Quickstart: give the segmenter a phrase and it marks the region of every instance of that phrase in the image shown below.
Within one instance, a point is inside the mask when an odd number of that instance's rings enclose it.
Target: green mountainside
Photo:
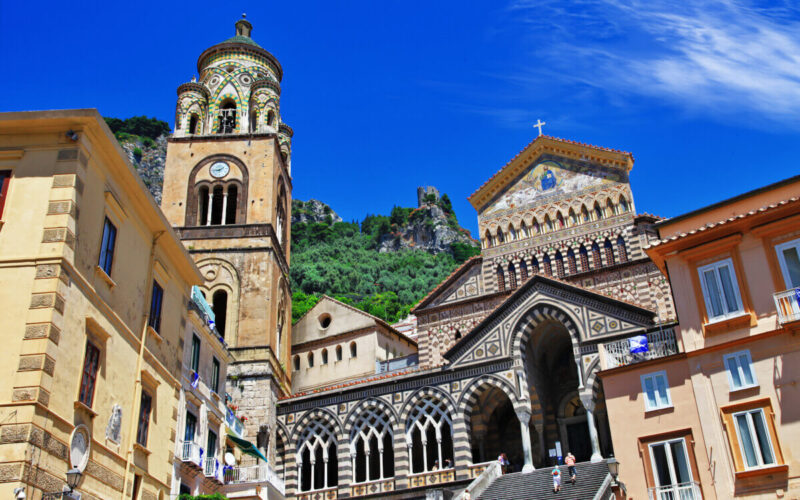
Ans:
[[[290,269],[293,297],[293,321],[297,320],[317,303],[322,294],[328,295],[390,322],[395,322],[407,316],[414,305],[468,258],[479,253],[478,243],[459,224],[448,196],[427,196],[418,208],[394,207],[389,215],[367,215],[362,222],[345,222],[326,204],[317,200],[292,200],[292,251]],[[167,122],[142,116],[124,119],[104,118],[156,201],[160,204],[166,151],[166,139],[170,130]]]

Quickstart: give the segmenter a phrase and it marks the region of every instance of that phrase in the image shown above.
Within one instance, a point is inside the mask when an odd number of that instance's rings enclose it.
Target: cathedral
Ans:
[[[161,207],[204,276],[202,290],[234,359],[227,371],[227,394],[248,418],[243,434],[261,450],[284,483],[287,499],[375,498],[423,498],[434,489],[457,493],[482,475],[501,452],[507,454],[511,470],[530,471],[549,466],[569,451],[581,462],[600,462],[613,454],[603,387],[597,376],[609,345],[634,336],[664,336],[676,319],[668,282],[642,249],[656,236],[658,217],[637,213],[629,178],[634,162],[632,154],[540,134],[494,174],[468,198],[477,213],[482,252],[464,263],[413,308],[417,329],[400,328],[326,296],[291,328],[290,250],[292,129],[282,120],[280,106],[282,69],[278,59],[251,39],[252,26],[245,18],[237,21],[235,36],[202,52],[197,63],[198,78],[178,86],[174,135],[169,139]]]

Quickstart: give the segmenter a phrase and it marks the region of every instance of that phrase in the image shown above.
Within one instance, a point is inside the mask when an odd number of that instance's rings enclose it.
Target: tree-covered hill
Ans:
[[[360,224],[355,222],[300,222],[292,224],[292,238],[291,275],[293,291],[293,317],[295,321],[316,304],[323,293],[390,322],[404,318],[415,304],[465,260],[480,251],[467,236],[466,242],[454,236],[447,249],[436,252],[437,246],[426,250],[399,245],[395,248],[386,249],[382,243],[388,239],[414,240],[403,231],[414,231],[417,226],[436,226],[436,215],[441,211],[449,221],[452,230],[463,234],[464,230],[459,227],[451,208],[447,207],[447,198],[443,196],[444,201],[423,209],[395,207],[390,216],[368,215]]]

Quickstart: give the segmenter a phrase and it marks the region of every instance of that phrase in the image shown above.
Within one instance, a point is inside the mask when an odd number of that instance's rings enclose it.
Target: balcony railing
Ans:
[[[648,490],[650,500],[700,500],[703,498],[698,482],[688,482],[686,483],[675,484],[650,488]]]
[[[775,293],[774,298],[778,315],[779,323],[782,325],[800,320],[800,287]]]
[[[606,369],[623,366],[676,354],[679,352],[675,334],[672,328],[646,333],[646,350],[641,349],[641,343],[632,342],[633,338],[637,340],[640,336],[613,341],[604,344]]]
[[[225,345],[225,341],[216,328],[215,323],[215,316],[212,309],[203,296],[202,293],[196,285],[192,287],[191,299],[188,305],[189,310],[194,310],[205,322],[209,328],[223,345]]]
[[[418,354],[413,354],[401,358],[397,358],[385,361],[376,361],[376,374],[391,372],[404,369],[409,367],[418,365]]]
[[[219,460],[214,457],[209,456],[205,458],[204,463],[204,476],[215,479],[221,482],[221,472],[222,468]]]
[[[283,496],[285,493],[285,488],[284,481],[266,464],[251,466],[227,468],[224,474],[225,484],[263,483],[266,482],[272,484]]]
[[[180,457],[181,461],[190,463],[195,465],[199,467],[201,463],[201,450],[198,444],[191,441],[184,441],[180,448]]]

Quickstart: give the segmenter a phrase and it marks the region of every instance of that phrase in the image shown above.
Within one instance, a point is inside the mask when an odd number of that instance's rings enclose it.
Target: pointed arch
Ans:
[[[505,238],[502,229],[498,227],[496,232],[497,242],[499,244],[501,244],[505,242]]]
[[[513,226],[513,224],[509,223],[509,225],[507,229],[508,235],[508,241],[515,241],[517,238],[517,234]]]
[[[520,273],[522,282],[528,281],[527,280],[529,276],[528,267],[526,262],[523,258],[520,262]]]
[[[532,256],[531,259],[531,265],[533,274],[539,274],[540,272],[540,268],[539,263],[536,257],[537,256]]]
[[[621,213],[625,213],[629,211],[629,205],[624,195],[621,195],[619,201],[619,212]]]
[[[522,238],[526,238],[530,235],[529,233],[528,226],[527,226],[525,221],[523,219],[520,223],[520,237]]]
[[[570,275],[577,274],[577,266],[575,254],[573,249],[569,247],[567,254],[567,270]]]
[[[497,281],[498,291],[503,292],[505,291],[506,287],[505,275],[502,266],[498,264],[496,271],[496,275]]]
[[[603,211],[598,201],[595,201],[594,206],[594,220],[597,221],[601,220],[604,218],[603,213]]]
[[[586,245],[582,245],[579,252],[580,258],[581,272],[586,272],[590,270],[588,252],[585,246]]]
[[[568,217],[569,226],[571,227],[575,226],[579,224],[579,220],[572,206],[569,210]]]
[[[598,269],[602,267],[601,255],[600,250],[598,243],[594,241],[591,246],[592,266],[593,269]]]
[[[564,229],[566,226],[564,218],[561,212],[559,210],[556,217],[557,229]]]
[[[553,273],[552,272],[551,260],[549,254],[544,254],[543,260],[544,272],[545,276],[550,277],[551,277]]]
[[[454,461],[453,430],[453,418],[455,414],[452,403],[434,394],[427,394],[417,399],[410,407],[405,421],[406,439],[410,461],[410,473],[416,473],[425,472],[441,468],[448,460],[452,465]]]
[[[508,266],[508,278],[509,288],[514,290],[517,286],[516,272],[515,267],[513,263],[509,263]]]
[[[586,206],[584,204],[581,209],[581,218],[583,223],[589,222],[590,221],[590,217],[589,212]]]
[[[611,198],[608,198],[606,203],[607,209],[606,207],[606,212],[608,217],[614,216],[616,213],[616,209],[614,204]]]
[[[533,222],[532,228],[535,235],[541,234],[541,228],[540,224],[538,220],[534,219]]]
[[[611,243],[607,238],[604,243],[604,249],[606,264],[608,266],[614,265],[615,263],[613,248]]]
[[[554,259],[556,267],[556,276],[559,278],[563,278],[565,274],[564,271],[564,263],[562,255],[560,251],[556,251]]]
[[[617,250],[618,257],[620,262],[623,263],[628,261],[628,256],[625,241],[622,235],[619,235],[616,242]]]
[[[490,248],[493,246],[492,243],[492,237],[490,232],[487,228],[484,235],[484,247],[486,248]]]
[[[548,213],[547,215],[546,213],[544,221],[544,226],[546,231],[549,232],[554,230],[554,225]]]
[[[324,418],[318,417],[309,420],[303,427],[298,436],[297,443],[296,461],[298,472],[298,491],[313,491],[338,486],[338,457],[337,453],[338,441],[337,425]]]
[[[345,419],[344,431],[350,440],[350,455],[352,462],[352,476],[355,483],[394,477],[394,434],[399,431],[398,415],[392,406],[380,398],[368,398],[357,404],[349,413]]]

